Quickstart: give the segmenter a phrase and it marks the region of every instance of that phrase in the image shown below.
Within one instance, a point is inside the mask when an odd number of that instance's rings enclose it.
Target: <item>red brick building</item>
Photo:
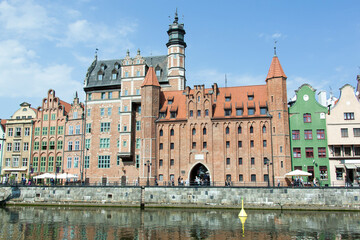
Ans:
[[[283,179],[285,173],[291,169],[286,82],[286,77],[277,56],[273,57],[267,77],[264,85],[220,88],[215,84],[207,90],[203,85],[197,85],[192,89],[186,87],[184,25],[179,23],[176,13],[174,22],[170,25],[168,30],[169,40],[167,44],[168,54],[163,56],[142,57],[138,49],[136,57],[130,57],[129,51],[124,59],[98,61],[97,55],[86,76],[84,89],[86,93],[85,112],[85,169],[89,182],[103,184],[113,183],[124,184],[148,183],[170,184],[181,179],[185,182],[203,181],[204,184],[224,185],[226,180],[234,185],[268,185]]]

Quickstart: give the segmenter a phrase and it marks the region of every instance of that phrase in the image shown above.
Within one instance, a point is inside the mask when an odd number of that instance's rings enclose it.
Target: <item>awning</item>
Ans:
[[[345,164],[346,169],[356,169],[356,168],[355,164]]]
[[[356,164],[356,166],[355,164],[356,168],[360,168],[360,164]]]
[[[27,171],[27,168],[4,168],[3,171]]]
[[[335,168],[345,168],[345,166],[343,165],[335,165]]]

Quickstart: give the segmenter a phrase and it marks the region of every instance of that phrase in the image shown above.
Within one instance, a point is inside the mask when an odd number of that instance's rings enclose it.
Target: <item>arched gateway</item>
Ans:
[[[197,163],[199,164],[195,164],[190,172],[189,177],[189,181],[190,185],[210,185],[210,175],[209,171],[206,167],[206,166],[201,163]]]

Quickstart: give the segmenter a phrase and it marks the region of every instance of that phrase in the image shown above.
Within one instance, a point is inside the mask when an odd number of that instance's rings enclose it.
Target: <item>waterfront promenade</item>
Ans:
[[[2,200],[8,205],[33,205],[98,206],[121,207],[179,207],[202,208],[240,208],[241,204],[241,198],[244,198],[245,209],[268,209],[329,210],[355,210],[360,211],[360,188],[320,188],[254,187],[220,187],[198,186],[193,187],[175,186],[152,186],[148,187],[140,186],[11,186],[0,186],[0,200]]]

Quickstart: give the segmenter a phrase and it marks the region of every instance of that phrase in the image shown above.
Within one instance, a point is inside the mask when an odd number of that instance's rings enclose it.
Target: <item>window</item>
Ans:
[[[23,167],[27,167],[28,163],[28,158],[22,158],[22,165]]]
[[[226,131],[226,134],[228,134],[230,133],[229,127],[226,127],[225,131],[226,129],[225,133]]]
[[[250,133],[253,133],[253,126],[250,126],[250,131],[249,129]]]
[[[305,140],[312,140],[312,130],[304,130],[304,136]]]
[[[100,132],[109,132],[110,130],[110,122],[102,122],[100,128]]]
[[[325,139],[325,134],[324,129],[317,129],[317,139]]]
[[[162,119],[164,119],[166,116],[166,112],[160,112],[159,114],[159,118]]]
[[[226,96],[225,98],[225,102],[230,102],[231,101],[231,97],[230,96]]]
[[[75,134],[80,134],[80,125],[76,125],[75,128]]]
[[[243,175],[241,173],[239,176],[239,182],[242,182],[243,180]]]
[[[107,110],[109,110],[107,112],[108,116],[111,116],[112,112],[112,108],[109,107]]]
[[[173,101],[172,99],[168,99],[168,105],[170,105],[174,102]]]
[[[39,150],[39,142],[37,141],[38,142],[34,142],[34,150]]]
[[[226,141],[226,148],[230,148],[230,141]]]
[[[344,113],[344,120],[354,120],[354,113],[352,112],[346,112],[348,113]]]
[[[207,130],[204,126],[203,131],[203,135],[206,135],[207,134]]]
[[[72,141],[69,141],[68,144],[68,150],[71,151],[72,151],[72,147],[73,145]]]
[[[58,126],[58,134],[61,135],[64,133],[63,130],[63,126]]]
[[[40,149],[45,150],[47,149],[47,141],[42,141],[42,148]]]
[[[254,146],[254,141],[252,139],[250,142],[250,147],[253,148]]]
[[[136,95],[140,95],[140,89],[136,89]]]
[[[196,147],[196,142],[192,142],[192,149],[195,149]]]
[[[196,133],[196,129],[194,127],[192,130],[192,135],[195,135]]]
[[[226,158],[226,165],[230,165],[230,158]]]
[[[237,108],[236,111],[236,115],[238,116],[242,116],[243,114],[243,109],[241,108]]]
[[[174,166],[174,159],[170,159],[170,166]]]
[[[176,114],[177,115],[175,111],[171,112],[170,113],[170,118],[176,118]]]
[[[242,129],[240,125],[238,128],[238,134],[241,134],[242,133]]]
[[[292,140],[300,140],[300,131],[298,130],[292,130]]]
[[[30,128],[25,128],[24,136],[25,134],[25,136],[29,136],[30,134]]]
[[[15,137],[20,137],[21,135],[21,128],[15,128]]]
[[[8,136],[13,136],[13,128],[9,128],[8,131]]]
[[[170,149],[174,149],[174,143],[170,143]]]
[[[69,126],[69,135],[73,135],[73,126]]]
[[[141,144],[141,140],[142,139],[138,138],[136,140],[136,149],[140,149]]]
[[[197,117],[201,117],[201,110],[197,110]]]
[[[78,168],[79,162],[79,157],[74,157],[74,168]]]
[[[136,131],[140,131],[141,129],[141,121],[136,121]]]
[[[45,172],[46,166],[46,157],[41,157],[40,168],[40,172]]]
[[[54,113],[52,114],[51,115],[51,120],[56,120],[56,114]]]
[[[99,81],[103,80],[103,76],[100,72],[98,75],[98,79]]]
[[[28,151],[29,149],[29,143],[28,142],[24,142],[23,147],[23,151]]]
[[[48,133],[48,128],[47,127],[43,127],[42,130],[42,135],[47,135]]]
[[[87,123],[86,126],[86,133],[91,133],[91,123]]]
[[[77,119],[78,118],[78,114],[75,110],[75,112],[73,112],[73,119]],[[53,119],[52,118],[52,120],[53,120]]]
[[[10,158],[6,158],[5,161],[5,167],[10,167],[11,165],[11,159]]]
[[[85,139],[85,147],[86,149],[90,149],[90,145],[91,141],[90,139]]]
[[[87,109],[87,116],[90,117],[91,115],[91,109]]]
[[[54,165],[54,158],[52,155],[50,158],[49,156],[48,163],[48,172],[53,172],[54,168],[53,169]]]
[[[73,158],[69,157],[67,159],[67,168],[70,169],[72,165],[72,159]]]
[[[303,114],[303,117],[304,123],[310,123],[311,121],[311,114],[310,113],[307,113]]]
[[[281,147],[280,145],[280,153],[282,153],[283,149],[282,145]]]
[[[174,129],[171,129],[170,131],[170,135],[173,136],[174,136]]]
[[[56,129],[56,127],[55,126],[51,126],[50,129],[50,135],[55,135]]]
[[[207,108],[205,111],[205,116],[209,116],[209,110]]]
[[[270,160],[266,157],[264,157],[263,162],[264,160],[264,165],[270,165]]]
[[[88,95],[88,99],[89,101],[92,100],[92,93],[89,93]]]
[[[123,147],[127,147],[127,141],[125,139],[123,142]]]
[[[238,165],[242,165],[243,163],[242,158],[238,158]]]
[[[341,137],[348,137],[348,129],[346,128],[341,128]]]
[[[37,172],[38,170],[38,157],[34,157],[33,160],[33,172]]]
[[[43,120],[46,121],[48,121],[48,114],[44,114],[43,116]]]
[[[296,158],[301,158],[301,149],[299,148],[293,148],[293,157]]]
[[[225,112],[225,116],[231,116],[231,109],[225,109],[224,112]]]
[[[35,127],[35,131],[34,134],[35,136],[39,136],[40,134],[40,127]],[[10,129],[9,128],[9,130],[10,130]]]
[[[328,179],[328,175],[327,166],[321,166],[319,167],[320,173],[320,179]]]
[[[321,158],[325,158],[326,156],[326,148],[324,147],[319,147],[318,150],[318,157]]]
[[[255,165],[255,158],[253,156],[251,159],[251,165]]]
[[[137,71],[136,73],[136,77],[137,75],[139,78],[140,74],[140,71]]]
[[[126,132],[127,130],[127,126],[123,126],[123,131]]]
[[[107,93],[103,92],[101,94],[101,99],[105,99],[106,94]]]
[[[203,143],[203,149],[206,149],[207,147],[207,142],[205,140]]]
[[[19,165],[19,157],[13,157],[13,167],[18,167]]]
[[[163,160],[161,158],[159,161],[159,167],[163,166]]]
[[[265,133],[266,133],[266,126],[263,126],[262,128],[262,132]]]
[[[344,146],[344,155],[347,156],[351,156],[351,147],[348,147]]]
[[[14,142],[14,152],[19,152],[20,150],[20,142]]]
[[[49,150],[54,150],[55,148],[55,141],[50,141],[49,144]]]
[[[238,148],[242,148],[242,141],[238,141]]]
[[[100,115],[103,116],[104,116],[105,112],[105,110],[106,109],[102,108],[100,110]]]
[[[90,166],[89,162],[90,164],[90,156],[85,156],[84,168],[87,169],[89,169],[89,164]]]
[[[163,148],[163,143],[160,143],[159,145],[159,149],[162,150]]]
[[[360,137],[360,128],[353,128],[353,131],[354,137]]]
[[[98,168],[110,168],[110,156],[106,155],[104,156],[98,156]]]
[[[360,147],[358,146],[354,146],[354,156],[359,156],[360,154]]]
[[[311,147],[307,147],[306,149],[305,147],[306,157],[307,158],[313,158],[314,157],[313,148]]]
[[[336,179],[338,180],[342,180],[343,178],[343,169],[341,168],[336,168]]]
[[[256,176],[257,175],[253,174],[251,176],[251,182],[256,182]]]
[[[62,157],[61,156],[57,156],[56,159],[56,172],[58,173],[62,171]]]
[[[248,115],[254,115],[255,113],[255,109],[253,108],[248,108]]]
[[[267,108],[265,107],[261,107],[260,110],[260,114],[262,115],[266,115],[267,113]]]
[[[140,166],[140,155],[136,155],[135,158],[136,156],[135,160],[135,164],[136,168],[139,168]]]
[[[124,93],[125,96],[129,95],[128,94],[128,90],[125,90]]]
[[[79,141],[75,141],[75,150],[79,150],[80,141],[79,143]]]
[[[163,130],[160,130],[159,133],[160,136],[163,136]]]
[[[267,140],[263,140],[263,147],[267,147]]]
[[[112,78],[113,80],[117,79],[117,73],[112,73]]]

